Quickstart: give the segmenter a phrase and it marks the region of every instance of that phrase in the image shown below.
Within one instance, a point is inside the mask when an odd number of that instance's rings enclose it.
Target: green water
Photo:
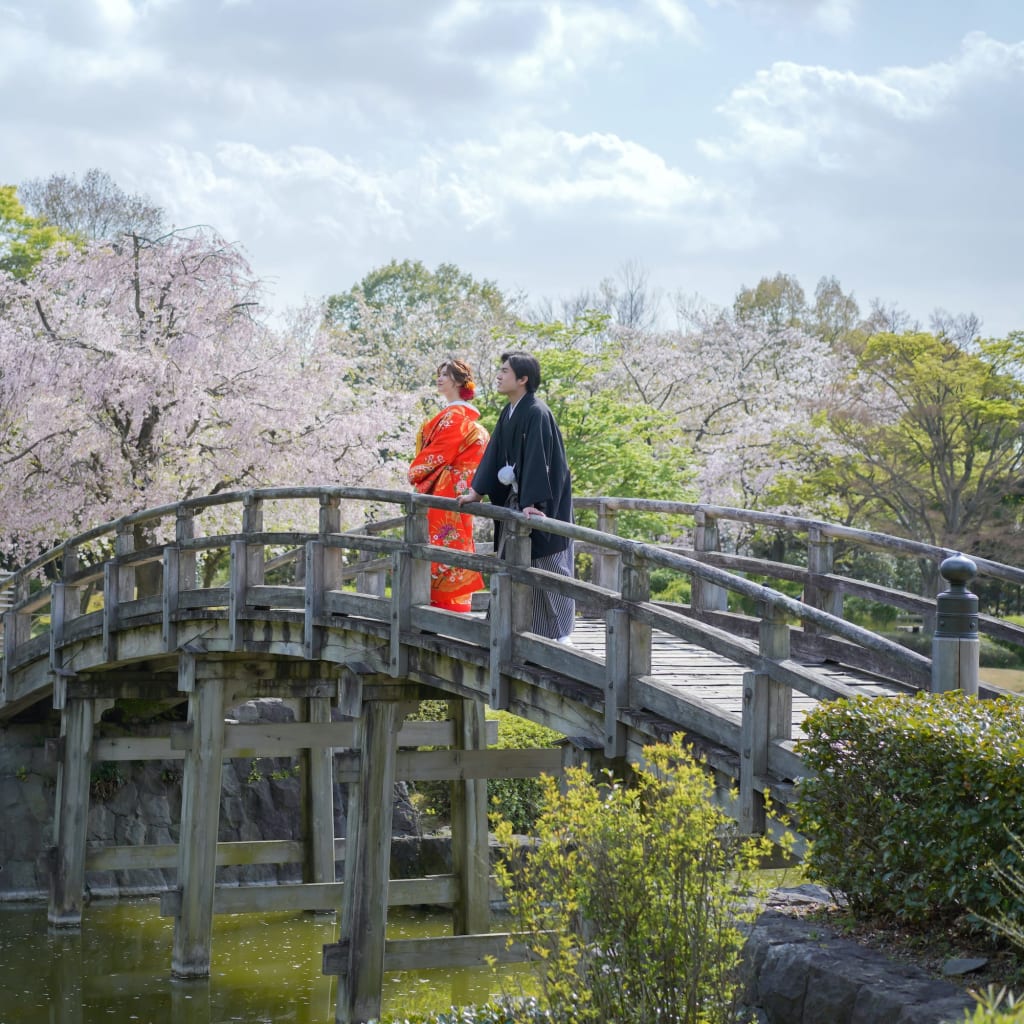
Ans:
[[[268,1024],[334,1024],[335,979],[321,975],[322,945],[338,941],[335,916],[298,913],[226,915],[215,918],[210,979],[174,982],[170,977],[173,920],[160,917],[157,900],[97,903],[86,908],[80,933],[49,930],[44,906],[0,907],[0,1024]],[[486,968],[395,973],[385,977],[384,1012],[396,1015],[485,1001],[490,995],[518,990],[529,982],[522,967],[503,967],[498,972]],[[451,933],[449,913],[392,910],[388,937],[410,938]]]

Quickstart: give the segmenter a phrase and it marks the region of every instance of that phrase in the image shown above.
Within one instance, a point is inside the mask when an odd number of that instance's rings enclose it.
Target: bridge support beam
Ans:
[[[314,883],[333,883],[335,879],[333,773],[333,747],[319,747],[305,750],[303,780],[305,804],[303,819],[306,853],[304,868],[304,881]],[[310,723],[329,723],[331,719],[330,699],[325,698],[307,698],[307,718]]]
[[[224,679],[215,677],[196,679],[189,697],[188,720],[192,728],[192,746],[185,754],[182,784],[182,802],[178,865],[178,878],[181,895],[181,910],[175,921],[172,957],[172,976],[179,978],[203,978],[209,976],[224,737]]]
[[[739,804],[741,830],[746,834],[763,834],[766,827],[765,806],[761,781],[767,773],[768,747],[773,740],[792,738],[792,689],[771,679],[769,675],[750,672],[744,674],[741,731]],[[774,604],[763,605],[759,636],[759,651],[764,658],[776,661],[787,660],[790,655],[790,631],[783,612]]]
[[[78,928],[81,924],[85,874],[86,843],[93,741],[94,701],[90,699],[67,699],[61,718],[62,756],[58,767],[55,818],[56,841],[51,868],[48,919],[51,926],[62,928]]]
[[[462,779],[452,782],[451,805],[451,826],[453,869],[458,884],[457,901],[453,909],[453,934],[460,935],[488,933],[490,929],[489,882],[490,869],[487,788],[487,779]],[[487,745],[485,707],[482,701],[462,699],[448,702],[449,712],[455,726],[456,746],[463,750],[484,750]]]
[[[397,739],[404,706],[394,700],[366,700],[359,723],[357,747],[361,752],[359,784],[350,788],[345,867],[345,890],[338,948],[324,947],[325,962],[333,952],[341,953],[342,967],[337,988],[336,1024],[357,1024],[380,1017],[385,945]]]

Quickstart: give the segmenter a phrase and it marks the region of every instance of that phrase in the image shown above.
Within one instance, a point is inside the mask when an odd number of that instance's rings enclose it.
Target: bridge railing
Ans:
[[[794,690],[815,700],[850,694],[842,685],[798,660],[829,660],[878,672],[909,690],[929,686],[931,659],[843,620],[837,596],[863,586],[827,571],[827,553],[810,554],[839,536],[890,550],[894,539],[802,519],[711,507],[621,499],[582,500],[597,503],[599,525],[610,527],[618,510],[662,508],[667,514],[693,514],[697,543],[692,551],[631,541],[606,530],[533,518],[482,503],[469,507],[477,516],[504,520],[512,535],[504,557],[434,548],[428,544],[427,508],[457,508],[451,500],[374,488],[300,487],[257,489],[190,500],[132,514],[98,526],[47,552],[0,583],[0,600],[6,598],[0,711],[31,699],[31,688],[16,694],[9,683],[17,667],[44,657],[58,707],[65,680],[76,672],[76,644],[92,632],[102,636],[102,657],[111,662],[131,656],[120,637],[131,623],[159,622],[164,651],[203,642],[196,621],[227,617],[229,647],[241,648],[248,622],[265,613],[301,616],[303,628],[296,655],[317,658],[331,641],[331,627],[347,620],[379,625],[391,675],[406,672],[411,652],[433,634],[457,638],[485,658],[494,707],[509,707],[514,665],[533,665],[580,681],[603,716],[606,753],[622,754],[629,724],[645,712],[683,718],[683,724],[736,752],[743,748],[733,721],[706,702],[668,695],[651,672],[651,634],[659,632],[698,644],[743,665],[774,694],[768,702],[773,740],[793,737],[785,721]],[[710,550],[718,520],[726,516],[808,530],[810,569],[780,566]],[[558,590],[591,609],[605,622],[604,658],[572,650],[529,633],[531,590],[536,587]],[[478,570],[490,580],[490,611],[486,620],[429,606],[429,563],[434,560]],[[594,555],[595,581],[571,580],[529,566],[529,529],[544,529],[567,537]],[[663,606],[651,600],[649,574],[660,566],[688,575],[694,596],[691,607]],[[744,579],[743,571],[804,581],[805,601]],[[758,616],[727,615],[722,596],[732,593],[759,608]],[[943,550],[897,541],[895,547],[917,556],[949,554]],[[1015,570],[979,560],[981,570],[1016,580]]]
[[[736,573],[749,574],[802,585],[802,601],[842,619],[845,597],[856,597],[921,617],[926,626],[934,626],[936,599],[844,575],[836,570],[836,544],[843,543],[852,548],[931,564],[936,581],[941,562],[961,551],[805,517],[695,503],[612,497],[578,498],[575,508],[594,514],[599,531],[615,534],[620,517],[627,513],[642,513],[671,520],[687,519],[693,523],[688,532],[691,544],[670,543],[659,546]],[[722,536],[730,527],[787,534],[804,547],[804,565],[792,564],[722,550]],[[711,619],[726,610],[726,589],[694,577],[690,612]],[[976,565],[979,579],[999,580],[1017,587],[1024,586],[1024,570],[965,552]],[[980,615],[978,631],[995,639],[1024,647],[1024,627],[993,616]],[[599,556],[596,579],[613,578],[616,570],[614,560]],[[819,628],[813,623],[804,623],[809,634]],[[736,622],[731,629],[743,628]]]
[[[771,779],[794,779],[802,769],[792,750],[794,693],[818,701],[853,694],[832,675],[793,657],[794,621],[822,654],[843,664],[865,664],[907,690],[928,687],[931,660],[845,620],[830,610],[750,581],[732,567],[713,564],[714,551],[659,547],[578,525],[535,519],[484,503],[466,507],[477,516],[502,520],[510,534],[504,557],[432,547],[427,528],[428,508],[458,508],[452,500],[379,489],[324,487],[263,489],[209,496],[132,514],[80,534],[0,582],[0,594],[9,594],[0,685],[0,717],[38,700],[41,687],[52,686],[54,706],[61,707],[85,643],[99,641],[100,664],[125,664],[140,656],[132,629],[159,625],[163,653],[202,651],[206,633],[227,620],[226,650],[245,650],[254,621],[302,623],[275,651],[298,658],[338,660],[339,626],[378,636],[379,670],[403,677],[431,650],[458,644],[458,656],[486,668],[491,704],[585,731],[598,719],[606,755],[636,754],[633,737],[680,729],[702,739],[711,765],[740,779],[746,817],[757,818],[757,795]],[[652,661],[652,639],[659,634],[683,638],[746,668],[741,723],[710,700],[682,692],[657,676]],[[533,587],[559,591],[589,608],[604,622],[604,656],[567,647],[530,632]],[[489,577],[490,607],[488,618],[451,613],[429,605],[429,575],[432,560],[477,570]],[[531,568],[529,535],[534,528],[560,534],[595,554],[598,580],[571,579]],[[697,609],[662,606],[651,599],[650,572],[662,566],[690,577]],[[732,592],[756,606],[759,614],[740,621],[705,606]],[[835,592],[847,584],[818,565],[806,578],[812,593]],[[671,504],[672,515],[688,507],[703,522],[705,542],[726,510]],[[281,525],[267,509],[288,506],[291,529],[267,529]],[[626,506],[628,499],[604,499],[606,515]],[[207,519],[220,531],[204,534],[196,527]],[[764,562],[743,569],[771,576]],[[401,515],[374,519],[383,510]]]

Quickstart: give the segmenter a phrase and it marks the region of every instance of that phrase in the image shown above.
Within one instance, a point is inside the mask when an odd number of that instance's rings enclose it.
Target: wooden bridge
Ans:
[[[569,758],[639,759],[643,745],[683,731],[722,783],[721,791],[745,830],[766,830],[763,793],[784,805],[803,769],[794,747],[804,712],[816,702],[861,693],[883,696],[933,687],[933,661],[843,619],[844,597],[855,596],[933,619],[937,602],[836,573],[837,544],[938,564],[956,552],[816,521],[695,504],[604,498],[577,500],[577,512],[597,528],[534,520],[488,505],[470,506],[479,516],[503,520],[511,533],[504,559],[429,546],[426,510],[455,503],[405,492],[339,487],[254,490],[199,498],[126,516],[77,536],[0,581],[3,633],[0,723],[60,715],[59,760],[49,918],[55,927],[80,925],[86,871],[128,866],[177,866],[178,888],[163,898],[162,911],[175,918],[172,973],[181,979],[209,975],[213,913],[287,907],[342,911],[340,942],[324,949],[324,971],[339,976],[337,1021],[363,1021],[378,1014],[383,970],[472,963],[517,955],[504,936],[490,936],[486,779],[557,771]],[[182,758],[181,838],[174,847],[88,849],[86,835],[91,767],[97,761]],[[298,842],[217,843],[221,764],[226,757],[303,752],[304,837]],[[395,778],[453,779],[453,874],[388,883],[391,807]],[[429,607],[430,560],[478,569],[490,579],[488,614],[461,615]],[[544,723],[569,738],[564,751],[488,751],[485,705]],[[385,941],[384,927],[388,903],[447,903],[453,907],[454,937],[418,943]],[[115,701],[140,699],[166,707],[187,704],[187,719],[157,736],[108,736],[101,716]],[[299,861],[304,883],[247,893],[218,891],[214,873],[220,864]],[[529,633],[533,586],[573,596],[581,613],[571,647]],[[529,567],[530,529],[569,535],[589,562],[588,578],[572,580]],[[799,538],[806,556],[796,565],[722,552],[722,534],[740,528]],[[226,724],[224,710],[249,698],[287,697],[305,720],[276,726]],[[643,544],[617,535],[620,516],[664,516],[671,543]],[[651,600],[652,570],[688,579],[692,599],[685,606]],[[349,784],[348,836],[335,838],[332,789],[337,777]],[[405,723],[418,700],[448,700],[448,723]],[[978,574],[1019,587],[1024,571],[978,558]],[[1024,645],[1024,629],[980,615],[980,632]],[[801,600],[750,581],[750,575],[801,588]],[[757,614],[729,612],[730,593]],[[334,878],[339,853],[345,864],[345,881]],[[399,749],[426,745],[448,748],[426,752]]]

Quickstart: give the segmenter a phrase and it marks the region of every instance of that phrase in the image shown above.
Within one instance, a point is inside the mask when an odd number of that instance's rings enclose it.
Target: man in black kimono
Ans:
[[[517,508],[529,517],[549,517],[573,523],[571,476],[560,431],[550,409],[534,394],[540,383],[540,362],[528,352],[504,352],[496,380],[497,390],[509,400],[501,414],[469,488],[459,499],[460,504],[478,500],[486,494],[494,504]],[[574,624],[575,607],[573,599],[535,588],[534,599],[533,632],[568,643]],[[574,553],[571,539],[534,529],[531,533],[531,566],[571,577],[574,571]],[[501,523],[496,523],[495,544],[500,545]]]

